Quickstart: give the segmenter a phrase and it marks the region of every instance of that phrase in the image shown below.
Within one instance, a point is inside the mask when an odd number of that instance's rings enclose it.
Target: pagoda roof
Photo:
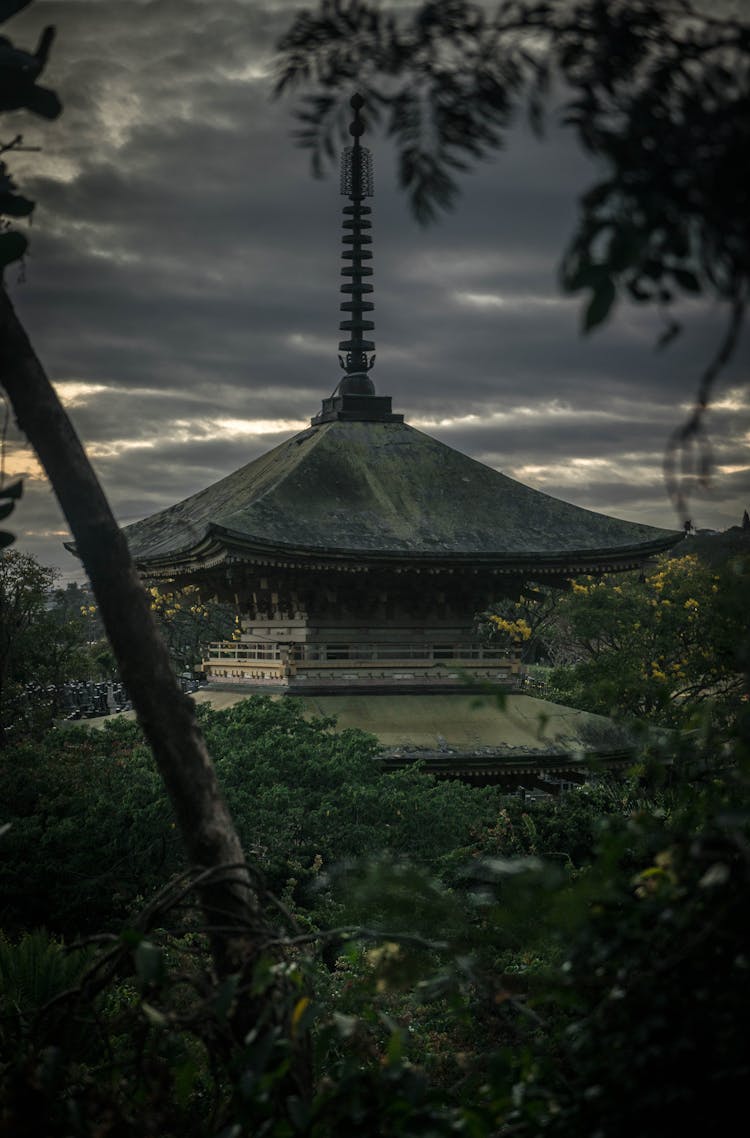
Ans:
[[[195,571],[227,562],[242,561],[332,568],[384,564],[414,567],[486,566],[496,571],[529,573],[546,566],[548,571],[574,573],[629,567],[677,543],[681,534],[619,519],[577,507],[526,486],[399,421],[353,421],[337,418],[315,424],[202,491],[125,529],[132,556],[143,573],[156,576]]]

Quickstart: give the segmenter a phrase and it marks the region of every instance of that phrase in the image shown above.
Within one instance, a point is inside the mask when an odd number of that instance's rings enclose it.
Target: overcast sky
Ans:
[[[55,23],[58,35],[44,80],[64,99],[64,115],[53,125],[27,116],[5,116],[3,138],[19,130],[44,152],[14,158],[10,169],[37,205],[23,284],[11,268],[8,286],[42,361],[73,417],[121,524],[132,522],[207,486],[305,426],[338,381],[340,199],[337,175],[314,182],[307,155],[292,144],[293,101],[270,101],[274,37],[287,25],[297,5],[253,0],[40,0],[4,26],[17,45],[33,48],[44,24]],[[365,137],[375,156],[374,232],[376,385],[412,425],[523,482],[574,503],[633,520],[671,527],[677,523],[664,488],[661,466],[667,434],[680,421],[723,331],[723,313],[710,302],[683,304],[684,336],[663,352],[653,350],[662,325],[656,312],[621,305],[605,328],[584,340],[578,333],[580,301],[559,296],[556,263],[576,218],[576,196],[597,174],[564,132],[553,130],[541,144],[520,124],[503,152],[466,179],[458,210],[436,226],[420,230],[396,186],[387,139]],[[736,525],[750,502],[748,334],[723,376],[710,420],[715,466],[711,488],[691,500],[692,519],[701,529]],[[68,532],[51,490],[16,427],[10,426],[7,469],[26,476],[26,495],[13,516],[18,546],[71,576],[76,564],[61,546]]]

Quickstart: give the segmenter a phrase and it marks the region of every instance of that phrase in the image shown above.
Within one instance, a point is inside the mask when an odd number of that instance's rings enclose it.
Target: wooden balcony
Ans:
[[[210,645],[203,667],[209,680],[215,683],[244,684],[263,687],[282,687],[296,691],[352,688],[366,690],[413,688],[465,689],[467,685],[498,684],[514,689],[520,685],[521,667],[518,659],[499,650],[480,646],[405,644],[350,645],[253,645],[246,642],[224,642]]]

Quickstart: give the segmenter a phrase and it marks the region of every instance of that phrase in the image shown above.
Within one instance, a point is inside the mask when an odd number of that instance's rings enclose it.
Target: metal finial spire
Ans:
[[[374,305],[366,296],[373,292],[373,286],[365,279],[372,276],[371,261],[370,208],[363,204],[363,199],[373,193],[372,165],[370,152],[359,144],[364,128],[360,113],[364,100],[356,93],[350,100],[355,115],[349,129],[354,143],[343,152],[341,167],[341,191],[351,202],[343,208],[344,243],[341,293],[346,294],[340,310],[349,318],[341,322],[340,328],[350,336],[339,344],[339,361],[345,372],[330,397],[323,400],[321,411],[310,420],[313,426],[336,421],[403,423],[403,415],[392,413],[391,396],[379,396],[368,373],[374,364],[374,343],[363,336],[374,329],[374,323],[364,317],[373,311]]]
[[[370,370],[374,363],[374,355],[368,359],[368,353],[375,351],[375,342],[363,338],[363,333],[374,329],[374,322],[363,317],[365,313],[373,311],[375,305],[362,297],[373,292],[373,285],[363,279],[372,276],[372,268],[366,262],[372,258],[370,233],[371,223],[367,218],[372,213],[369,207],[362,204],[364,198],[373,194],[372,159],[368,149],[360,145],[360,137],[365,129],[360,112],[365,100],[356,93],[349,102],[355,113],[349,128],[354,144],[343,151],[341,161],[341,193],[349,198],[351,204],[344,207],[343,259],[351,263],[343,266],[341,292],[350,296],[340,304],[341,311],[351,317],[340,322],[340,330],[350,333],[350,338],[339,343],[339,351],[347,353],[338,359],[347,376],[360,375]],[[370,381],[365,379],[362,386],[369,392],[374,390]]]

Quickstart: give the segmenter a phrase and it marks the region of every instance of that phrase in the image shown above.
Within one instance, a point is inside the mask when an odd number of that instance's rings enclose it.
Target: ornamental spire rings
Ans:
[[[374,363],[374,341],[365,338],[363,334],[374,330],[374,321],[365,318],[365,314],[374,311],[374,303],[364,298],[373,292],[373,286],[365,279],[372,276],[372,269],[368,262],[372,259],[370,223],[371,208],[363,204],[363,199],[373,194],[372,158],[368,149],[360,145],[360,138],[365,128],[360,114],[364,101],[358,93],[349,100],[355,114],[349,128],[354,143],[343,151],[341,159],[341,192],[351,203],[343,208],[343,259],[341,292],[347,297],[339,307],[346,317],[340,324],[341,331],[349,333],[349,338],[339,342],[340,364],[348,376],[363,375],[371,369]],[[370,381],[365,380],[366,386],[373,391]]]

